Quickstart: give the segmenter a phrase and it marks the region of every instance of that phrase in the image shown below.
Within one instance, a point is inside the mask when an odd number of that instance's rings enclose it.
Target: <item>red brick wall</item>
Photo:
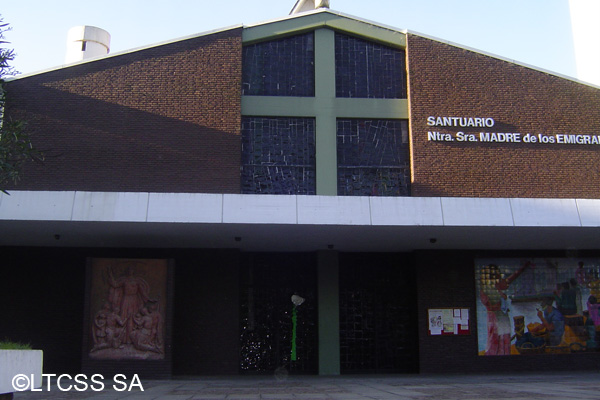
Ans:
[[[407,49],[409,80],[413,174],[412,195],[418,196],[503,197],[600,198],[600,145],[501,143],[469,143],[428,141],[428,131],[437,131],[454,135],[459,131],[479,136],[479,132],[526,133],[551,135],[560,134],[600,135],[600,89],[439,42],[409,34]],[[427,126],[428,116],[467,117],[489,117],[495,120],[494,128],[448,128]]]
[[[235,29],[151,48],[23,78],[8,83],[8,115],[27,121],[35,146],[44,151],[47,158],[43,164],[28,164],[23,173],[23,179],[13,188],[21,190],[69,190],[240,193],[241,61],[241,29]]]

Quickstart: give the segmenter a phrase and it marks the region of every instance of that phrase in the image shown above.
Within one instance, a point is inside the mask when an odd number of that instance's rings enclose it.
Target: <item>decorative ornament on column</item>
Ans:
[[[295,294],[290,298],[293,304],[292,317],[292,333],[291,356],[291,361],[296,361],[297,359],[296,345],[297,331],[297,307],[304,303],[305,299]]]

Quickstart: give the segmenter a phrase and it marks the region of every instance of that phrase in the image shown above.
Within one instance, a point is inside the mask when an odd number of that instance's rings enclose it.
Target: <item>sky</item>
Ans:
[[[89,25],[100,27],[111,34],[111,54],[239,24],[252,24],[288,16],[296,0],[226,0],[218,1],[196,0],[104,0],[95,2],[76,0],[4,0],[0,8],[0,17],[13,28],[5,34],[6,46],[15,50],[16,57],[12,64],[20,73],[27,74],[60,66],[64,63],[67,33],[72,26]],[[576,71],[568,0],[329,0],[332,10],[382,24],[442,39],[562,75],[576,77]]]

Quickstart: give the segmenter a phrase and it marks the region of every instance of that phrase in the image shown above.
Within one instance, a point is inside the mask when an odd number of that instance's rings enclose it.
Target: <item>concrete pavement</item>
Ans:
[[[69,391],[60,391],[53,381],[49,392],[46,386],[42,392],[19,392],[14,395],[14,400],[70,400],[89,399],[98,400],[136,399],[160,400],[272,399],[298,399],[310,400],[323,399],[350,400],[375,399],[379,400],[398,399],[417,400],[430,399],[440,400],[500,399],[523,400],[541,399],[552,400],[600,399],[600,371],[588,372],[496,375],[388,375],[323,377],[315,376],[300,376],[278,377],[273,376],[199,377],[182,378],[165,381],[139,380],[144,390],[134,386],[131,391],[117,391],[112,387],[114,383],[106,381],[105,390],[79,392],[73,389]]]

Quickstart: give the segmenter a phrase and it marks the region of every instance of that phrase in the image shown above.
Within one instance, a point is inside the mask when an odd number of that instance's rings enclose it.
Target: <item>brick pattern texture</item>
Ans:
[[[39,164],[29,163],[23,171],[23,179],[12,189],[25,190],[59,190],[240,193],[241,64],[242,42],[240,28],[192,38],[21,78],[7,83],[7,116],[27,121],[35,146],[45,152],[45,161]]]
[[[505,143],[476,142],[472,143],[428,141],[428,131],[474,133],[479,137],[479,132],[526,133],[551,135],[560,134],[600,135],[600,90],[596,88],[519,65],[422,37],[409,34],[407,47],[413,176],[412,196],[595,198],[600,196],[600,145]],[[428,116],[467,117],[489,117],[495,120],[494,128],[452,128],[427,126]]]

